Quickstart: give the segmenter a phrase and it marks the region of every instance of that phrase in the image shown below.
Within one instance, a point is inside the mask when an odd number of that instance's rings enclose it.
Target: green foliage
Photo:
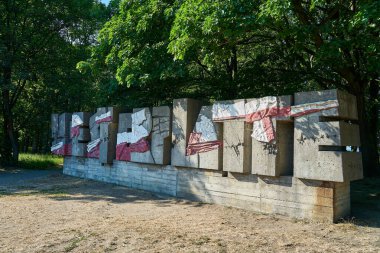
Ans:
[[[178,1],[150,0],[132,1],[122,0],[117,11],[99,33],[98,44],[92,48],[92,58],[77,66],[82,69],[89,68],[95,76],[105,71],[116,79],[126,92],[128,104],[133,102],[134,107],[144,105],[155,105],[169,102],[172,98],[188,96],[200,98],[206,101],[221,99],[257,97],[266,95],[287,94],[303,90],[339,88],[358,95],[359,120],[362,126],[362,140],[373,139],[378,131],[377,116],[379,85],[379,38],[380,6],[379,1],[370,0],[360,1],[328,1],[320,0],[302,1],[298,0],[286,1],[273,0],[261,1],[226,0],[190,0]],[[365,153],[375,149],[375,141],[370,144],[363,143]],[[372,133],[366,137],[366,132]]]
[[[380,17],[380,2],[373,0],[329,1],[321,0],[299,1],[262,0],[258,1],[224,0],[112,0],[107,8],[96,1],[85,0],[67,1],[17,0],[11,9],[4,1],[0,3],[1,23],[11,25],[0,27],[0,62],[3,66],[12,65],[12,82],[3,78],[2,89],[17,95],[19,87],[23,87],[13,111],[16,115],[26,112],[27,117],[16,117],[15,127],[23,140],[27,140],[32,128],[32,136],[45,135],[48,127],[46,122],[51,111],[78,111],[106,105],[120,105],[132,108],[168,104],[175,98],[192,97],[211,102],[215,100],[289,94],[303,90],[338,88],[346,90],[358,96],[359,120],[361,124],[363,142],[369,140],[364,149],[364,154],[375,149],[375,137],[378,130],[379,83]],[[39,128],[43,120],[46,124]]]
[[[84,76],[76,71],[76,63],[89,57],[88,46],[95,43],[95,33],[104,22],[108,15],[108,11],[104,5],[94,0],[77,0],[55,1],[31,0],[0,1],[0,89],[2,96],[1,104],[2,108],[1,115],[4,120],[2,129],[5,129],[5,125],[10,126],[8,131],[3,133],[0,137],[3,141],[1,158],[7,159],[7,154],[11,145],[17,148],[17,142],[21,140],[21,147],[33,145],[35,151],[46,151],[49,144],[49,115],[53,112],[71,111],[92,108],[97,102],[93,100],[92,93],[95,89],[92,84],[90,75]]]
[[[37,154],[33,154],[21,153],[19,159],[19,163],[18,167],[24,169],[36,169],[40,170],[51,169],[58,169],[62,168],[63,162],[63,157],[60,157],[51,155]]]

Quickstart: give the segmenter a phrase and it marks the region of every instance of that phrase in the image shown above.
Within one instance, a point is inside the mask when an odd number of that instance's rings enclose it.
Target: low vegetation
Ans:
[[[42,170],[49,169],[58,169],[62,168],[63,162],[63,157],[54,156],[49,154],[35,154],[21,153],[19,159],[19,164],[18,166],[23,169],[38,169]]]

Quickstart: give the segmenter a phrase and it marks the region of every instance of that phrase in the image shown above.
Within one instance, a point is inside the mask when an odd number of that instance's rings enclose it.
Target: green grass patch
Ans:
[[[18,167],[24,169],[40,169],[44,170],[49,169],[58,169],[62,168],[63,162],[63,157],[55,156],[48,154],[35,154],[21,153],[19,156],[19,162]]]

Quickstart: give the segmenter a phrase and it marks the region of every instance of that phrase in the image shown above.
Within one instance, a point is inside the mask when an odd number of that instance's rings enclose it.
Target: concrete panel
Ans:
[[[218,121],[220,122],[225,120],[238,119],[244,118],[246,113],[245,112],[245,104],[246,100],[244,99],[234,99],[236,100],[232,100],[218,101],[214,102],[212,110],[212,117],[214,121]]]
[[[258,141],[254,138],[252,138],[252,174],[255,174],[269,176],[278,176],[293,175],[293,140],[294,124],[291,117],[273,117],[272,120],[275,133],[275,139],[270,143],[266,143]],[[276,99],[278,99],[280,107],[290,107],[292,104],[292,96],[281,96]]]
[[[97,108],[97,116],[99,116],[103,115],[107,113],[109,113],[109,114],[111,118],[110,122],[115,123],[117,124],[119,121],[119,113],[123,112],[123,109],[122,109],[118,107],[100,107],[102,108]]]
[[[95,140],[99,138],[100,138],[100,125],[95,123],[95,119],[97,115],[98,117],[98,113],[94,113],[90,118],[89,122],[89,126],[91,138],[91,140]]]
[[[323,116],[338,117],[341,119],[349,119],[356,120],[358,119],[357,104],[355,96],[340,90],[335,89],[331,90],[316,91],[306,92],[300,92],[294,94],[294,99],[295,105],[318,102],[323,101],[334,100],[338,100],[339,104],[339,107],[335,109],[327,110],[319,112],[319,115]]]
[[[348,182],[354,180],[361,179],[363,176],[361,153],[357,152],[348,152],[346,146],[360,146],[359,130],[358,125],[343,121],[343,119],[357,119],[356,105],[354,96],[348,94],[337,90],[331,90],[322,92],[298,93],[295,97],[295,105],[299,104],[330,100],[337,100],[339,104],[338,108],[326,110],[295,118],[294,147],[294,175],[299,178],[339,182]]]
[[[89,124],[90,118],[92,115],[92,113],[88,112],[75,112],[74,111],[73,116],[77,116],[78,117],[82,120],[83,124],[81,126],[85,127],[89,127]]]
[[[172,116],[172,109],[167,106],[163,106],[159,107],[153,107],[152,115],[153,117],[152,140],[151,143],[151,151],[155,164],[170,164],[171,160],[171,146],[172,130],[171,126]]]
[[[217,149],[207,152],[205,152],[197,154],[198,155],[199,163],[199,168],[217,170],[221,170],[223,166],[223,148],[221,147]],[[212,120],[212,106],[202,106],[202,107],[198,116],[197,121],[198,122],[202,122],[202,117]],[[223,141],[223,125],[224,124],[220,123],[213,122],[213,127],[215,128],[211,130],[215,133],[216,138],[215,140]],[[194,130],[196,132],[200,132],[200,129],[197,128],[197,122]]]
[[[133,113],[139,112],[143,110],[145,113],[146,120],[142,123],[142,126],[146,129],[149,134],[149,136],[145,137],[148,141],[149,142],[151,143],[152,135],[152,133],[151,135],[153,125],[152,118],[152,113],[150,108],[146,107],[144,108],[135,108],[133,109]],[[145,163],[154,164],[155,162],[153,155],[150,149],[147,151],[142,153],[138,152],[131,152],[131,161],[141,163]],[[134,122],[132,120],[132,131],[134,131],[133,129],[134,125],[133,127]]]
[[[73,138],[72,143],[72,156],[85,157],[87,156],[87,143],[79,143],[77,138]]]
[[[116,158],[116,143],[118,124],[114,123],[100,123],[100,136],[101,140],[99,148],[99,159],[100,163],[105,164],[112,164],[114,159]]]
[[[171,159],[172,165],[178,166],[198,168],[199,166],[198,156],[186,156],[186,149],[188,142],[190,134],[193,130],[199,113],[201,108],[201,102],[196,100],[185,98],[187,99],[177,99],[173,100],[173,109],[172,132],[172,144]]]
[[[132,113],[120,113],[119,116],[119,120],[118,133],[129,132],[133,131],[132,130]]]
[[[241,120],[230,120],[224,122],[223,131],[223,170],[225,171],[241,173],[250,173],[252,164],[252,136],[251,138],[252,130],[252,124],[245,122]]]
[[[72,113],[63,113],[59,115],[59,124],[58,137],[63,138],[70,138],[71,122]]]
[[[188,199],[236,207],[265,213],[286,215],[294,218],[333,222],[350,214],[350,202],[349,183],[339,183],[300,179],[291,176],[269,177],[262,176],[228,173],[228,177],[224,177],[222,171],[206,171],[198,169],[168,166],[120,162],[116,161],[112,166],[108,165],[103,166],[94,159],[75,157],[65,157],[64,166],[64,174],[88,178],[100,181],[114,183],[134,188]]]
[[[264,143],[260,142],[253,138],[252,141],[252,174],[255,174],[269,176],[278,176],[293,175],[293,136],[294,124],[291,122],[287,122],[274,120],[274,127],[276,132],[275,141],[271,143]]]

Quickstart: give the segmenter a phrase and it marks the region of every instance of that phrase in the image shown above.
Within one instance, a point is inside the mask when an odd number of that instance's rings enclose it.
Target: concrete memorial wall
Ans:
[[[51,119],[53,144],[52,153],[65,156],[64,169],[65,174],[128,186],[170,196],[237,207],[267,213],[276,213],[298,218],[333,221],[350,214],[350,181],[363,178],[361,155],[359,151],[360,143],[355,96],[338,90],[321,91],[296,93],[292,96],[270,96],[261,98],[218,101],[211,105],[204,105],[199,101],[192,99],[174,99],[173,107],[133,108],[128,112],[112,107],[98,108],[95,114],[84,112],[53,114]]]

